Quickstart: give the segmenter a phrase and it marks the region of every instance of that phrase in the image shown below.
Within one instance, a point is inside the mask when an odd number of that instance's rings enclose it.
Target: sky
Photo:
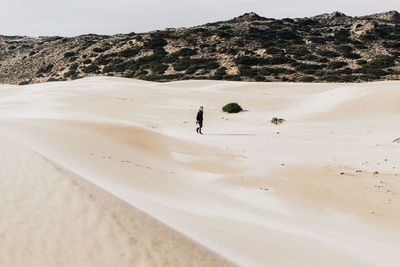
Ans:
[[[53,36],[72,36],[89,33],[100,34],[108,34],[142,32],[173,27],[185,27],[198,25],[206,23],[230,19],[248,12],[255,12],[261,16],[272,18],[288,18],[306,17],[338,11],[354,16],[366,15],[393,10],[400,10],[400,0],[334,0],[330,1],[318,0],[208,0],[71,0],[0,0],[1,7],[0,12],[0,35]]]

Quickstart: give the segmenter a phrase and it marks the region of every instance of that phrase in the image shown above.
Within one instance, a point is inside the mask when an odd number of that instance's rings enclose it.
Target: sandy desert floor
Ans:
[[[241,266],[400,266],[400,143],[392,142],[400,136],[400,82],[382,82],[363,84],[311,84],[186,81],[161,84],[120,78],[96,77],[67,82],[56,82],[25,86],[0,85],[0,191],[0,266]],[[204,136],[195,133],[195,117],[200,104],[205,108]],[[236,114],[222,113],[221,107],[230,102],[238,102],[246,111]],[[269,123],[272,117],[285,118],[285,123],[276,126]]]

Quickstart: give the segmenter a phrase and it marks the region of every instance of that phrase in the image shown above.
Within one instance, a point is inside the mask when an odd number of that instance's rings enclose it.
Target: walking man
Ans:
[[[203,106],[200,106],[199,110],[196,117],[196,124],[200,125],[199,126],[198,128],[197,126],[196,132],[200,134],[202,134],[202,130],[201,132],[203,125]]]

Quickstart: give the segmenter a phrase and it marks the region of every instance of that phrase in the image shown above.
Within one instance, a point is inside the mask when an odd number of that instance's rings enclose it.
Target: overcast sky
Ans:
[[[86,33],[107,34],[138,32],[142,32],[170,27],[192,26],[216,21],[229,19],[247,12],[253,11],[264,17],[282,18],[287,17],[305,17],[335,11],[340,11],[353,16],[363,15],[400,9],[400,0],[333,0],[329,1],[319,0],[202,0],[195,1],[191,0],[62,0],[0,0],[1,5],[0,14],[0,35],[26,35],[30,36],[53,35],[72,36]]]

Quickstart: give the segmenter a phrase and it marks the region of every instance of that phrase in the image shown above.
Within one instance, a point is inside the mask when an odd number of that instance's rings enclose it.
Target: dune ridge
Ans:
[[[21,86],[1,86],[0,91],[0,127],[4,170],[2,181],[18,178],[7,209],[0,209],[7,224],[17,219],[29,220],[35,205],[43,209],[43,213],[54,220],[52,226],[41,220],[30,220],[43,228],[60,232],[64,216],[71,214],[71,234],[80,231],[87,240],[83,245],[73,238],[64,243],[54,242],[63,239],[59,234],[49,234],[46,242],[44,230],[33,231],[33,238],[45,241],[26,245],[33,250],[18,257],[3,252],[0,258],[6,266],[21,266],[31,259],[35,259],[36,266],[81,264],[85,266],[166,266],[221,266],[237,264],[244,266],[396,266],[400,261],[395,248],[400,242],[398,225],[400,214],[396,207],[399,203],[400,181],[398,177],[398,144],[391,143],[400,131],[400,127],[392,123],[398,119],[399,82],[388,82],[361,84],[332,84],[246,83],[203,81],[172,82],[163,84],[117,78],[97,77],[73,81]],[[32,208],[18,210],[15,192],[33,189],[40,180],[53,179],[46,187],[37,193],[42,203],[26,201]],[[199,105],[205,105],[205,136],[195,135],[193,118]],[[247,111],[238,114],[224,115],[219,108],[231,101],[238,101]],[[55,189],[67,197],[56,200],[61,207],[58,217],[53,217],[49,193]],[[29,239],[13,232],[23,226],[17,224],[11,229],[10,224],[0,227],[0,233],[7,237],[9,230],[20,240]],[[74,251],[67,249],[67,244],[93,251],[71,261]],[[286,119],[284,124],[277,126],[268,123],[274,116]],[[74,205],[71,212],[61,204],[72,198]],[[18,161],[19,154],[37,158],[33,161]],[[14,247],[16,238],[2,243],[5,248]],[[96,250],[109,241],[110,249]],[[23,173],[31,175],[35,180],[23,177]],[[5,183],[1,189],[6,191],[10,184]],[[100,229],[95,227],[98,221],[102,222]]]

